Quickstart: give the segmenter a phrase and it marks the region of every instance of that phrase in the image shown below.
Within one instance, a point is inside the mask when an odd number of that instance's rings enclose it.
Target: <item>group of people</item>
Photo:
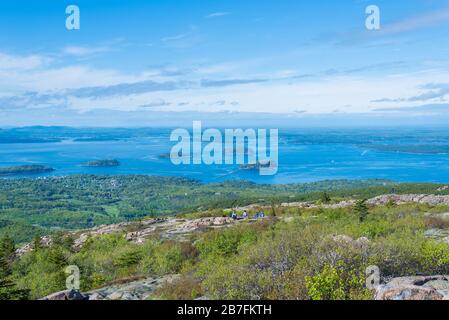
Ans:
[[[235,211],[232,212],[230,216],[233,220],[242,220],[249,219],[251,218],[246,210],[245,209],[240,217],[239,217]],[[260,218],[261,219],[265,218],[265,214],[263,211],[260,211],[256,212],[252,219],[256,219],[256,220]]]

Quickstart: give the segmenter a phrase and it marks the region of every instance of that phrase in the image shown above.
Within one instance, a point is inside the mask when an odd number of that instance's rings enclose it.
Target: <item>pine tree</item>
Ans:
[[[67,264],[67,260],[63,251],[60,247],[55,247],[48,251],[48,261],[52,263],[55,267],[57,269],[62,269]]]
[[[42,246],[41,241],[41,237],[37,235],[33,238],[32,244],[33,242],[32,246],[35,251],[39,250]]]
[[[274,199],[272,199],[271,202],[271,213],[272,217],[276,217],[277,216],[277,212],[278,200]]]
[[[15,243],[13,239],[7,235],[0,239],[0,300],[20,300],[28,298],[28,291],[24,290],[17,289],[14,283],[11,278],[12,272],[12,265],[14,261],[15,257]]]
[[[327,192],[322,192],[320,198],[322,203],[326,204],[330,202],[331,201],[331,197],[330,196]]]
[[[367,201],[367,199],[361,199],[363,200],[359,200],[355,203],[354,210],[355,212],[358,216],[360,223],[364,222],[366,219],[368,215],[369,211],[368,207],[366,203]]]
[[[0,254],[0,300],[10,300],[11,298],[11,291],[12,291],[14,287],[14,283],[10,280],[11,271],[10,266],[6,258],[3,254]]]
[[[15,258],[15,251],[16,249],[14,240],[8,235],[6,235],[0,239],[0,256],[4,258],[6,263],[12,263]]]

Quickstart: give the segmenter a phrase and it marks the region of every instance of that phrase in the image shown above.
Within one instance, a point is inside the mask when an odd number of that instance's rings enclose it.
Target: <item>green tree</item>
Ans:
[[[357,215],[359,219],[360,224],[361,223],[365,221],[368,215],[369,211],[367,204],[366,205],[367,199],[361,199],[363,200],[359,200],[355,203],[354,210],[354,211]]]
[[[36,251],[38,251],[42,246],[41,241],[41,237],[37,235],[33,238],[32,245],[33,249]]]
[[[322,192],[320,196],[320,198],[321,202],[326,204],[330,202],[331,200],[331,199],[330,195],[326,192]]]
[[[48,255],[48,260],[50,263],[54,265],[57,270],[60,269],[62,270],[63,267],[67,265],[67,260],[63,251],[61,247],[54,247],[49,250]]]
[[[1,240],[0,238],[0,255],[6,259],[10,263],[14,260],[15,256],[15,250],[16,250],[14,241],[9,235],[5,235]]]
[[[271,215],[274,217],[278,216],[277,215],[277,209],[279,205],[280,201],[277,199],[272,199],[271,202]]]
[[[13,239],[7,235],[0,239],[0,300],[16,300],[27,299],[28,295],[28,291],[17,289],[15,283],[11,280],[12,270],[12,265],[15,259],[15,244]]]

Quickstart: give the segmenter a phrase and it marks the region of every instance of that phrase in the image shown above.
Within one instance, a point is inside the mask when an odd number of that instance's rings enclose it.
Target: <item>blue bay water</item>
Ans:
[[[41,143],[0,143],[0,167],[33,164],[42,164],[55,168],[54,172],[30,176],[62,176],[74,174],[94,174],[119,175],[136,174],[170,176],[181,176],[200,180],[206,182],[217,182],[234,179],[242,179],[262,183],[288,183],[317,181],[329,179],[385,179],[403,182],[449,182],[449,140],[449,132],[428,130],[423,131],[405,130],[314,130],[310,131],[280,130],[279,157],[279,172],[274,176],[260,176],[257,171],[249,171],[239,170],[239,165],[188,165],[176,166],[166,157],[174,143],[169,141],[169,130],[152,131],[151,133],[134,135],[131,128],[125,138],[119,137],[112,130],[109,138],[107,128],[101,131],[102,139],[98,141],[75,141],[76,136],[85,137],[85,133],[81,130],[70,133],[70,138],[64,137],[64,132],[59,132],[55,136],[61,136],[61,141]],[[117,159],[122,164],[118,167],[83,167],[82,163],[101,159]],[[96,132],[89,132],[91,137]],[[32,136],[27,132],[26,137]]]

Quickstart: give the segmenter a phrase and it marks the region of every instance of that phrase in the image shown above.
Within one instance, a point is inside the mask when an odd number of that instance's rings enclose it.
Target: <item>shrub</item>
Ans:
[[[440,217],[430,216],[431,217],[426,217],[424,221],[426,228],[431,229],[449,229],[449,219]]]
[[[228,257],[237,253],[242,246],[253,243],[257,240],[257,225],[262,225],[263,223],[252,226],[241,226],[226,230],[213,231],[206,234],[196,245],[202,258],[209,256],[218,257]]]
[[[174,242],[165,242],[155,248],[154,255],[154,259],[152,269],[155,274],[160,275],[168,274],[173,273],[177,273],[180,271],[183,264],[185,260],[185,255],[184,257],[180,245]]]
[[[116,257],[115,256],[113,261],[114,265],[120,268],[128,268],[136,265],[140,262],[142,258],[141,253],[138,249],[132,248],[131,250],[127,250]]]
[[[320,201],[325,204],[327,204],[331,202],[331,198],[329,194],[326,192],[322,192],[320,196]]]
[[[312,300],[343,300],[345,296],[344,284],[336,268],[332,267],[326,264],[321,272],[313,276],[306,276],[305,281],[308,292],[308,294]]]
[[[449,246],[445,243],[439,243],[432,241],[428,241],[423,244],[421,250],[421,254],[423,265],[423,271],[429,275],[440,274],[449,274]]]
[[[156,290],[153,296],[160,299],[173,300],[192,300],[197,298],[203,295],[202,285],[200,281],[188,275],[185,275],[171,282],[166,282],[160,287]]]

